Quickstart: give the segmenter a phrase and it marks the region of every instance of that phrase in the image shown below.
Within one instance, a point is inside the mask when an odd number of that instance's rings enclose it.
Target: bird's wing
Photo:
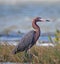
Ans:
[[[27,48],[32,44],[34,43],[32,43],[34,36],[35,32],[33,31],[28,32],[25,36],[24,34],[24,36],[20,41],[18,45],[17,45],[15,49],[20,50],[18,51],[23,51]]]

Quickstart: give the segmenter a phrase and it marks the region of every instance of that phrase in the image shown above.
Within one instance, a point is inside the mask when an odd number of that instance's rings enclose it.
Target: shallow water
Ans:
[[[10,41],[19,40],[23,37],[6,37],[2,36],[4,37],[0,37],[0,41]],[[40,36],[39,40],[40,40],[44,41],[42,40],[47,41],[49,40],[48,36]],[[51,38],[54,38],[54,36],[51,36]]]

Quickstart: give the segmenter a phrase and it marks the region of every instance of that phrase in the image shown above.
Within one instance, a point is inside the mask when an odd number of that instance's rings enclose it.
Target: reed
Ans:
[[[14,55],[11,53],[14,47],[15,46],[7,45],[0,45],[0,62],[17,62],[24,63],[28,62],[35,63],[48,64],[59,64],[60,62],[60,45],[58,45],[54,47],[44,47],[40,46],[42,47],[35,46],[31,48],[30,52],[32,55],[30,58],[27,56],[24,57],[24,52],[21,52],[15,55]]]

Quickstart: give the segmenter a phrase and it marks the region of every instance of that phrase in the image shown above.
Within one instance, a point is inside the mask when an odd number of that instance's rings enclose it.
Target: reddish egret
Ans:
[[[33,19],[32,23],[32,27],[36,30],[33,30],[29,32],[25,35],[24,36],[20,41],[18,45],[17,45],[13,51],[14,55],[15,54],[19,52],[26,51],[27,53],[27,50],[31,48],[36,42],[38,39],[40,35],[40,27],[35,23],[38,22],[44,22],[44,20],[39,17],[38,17],[34,19]]]

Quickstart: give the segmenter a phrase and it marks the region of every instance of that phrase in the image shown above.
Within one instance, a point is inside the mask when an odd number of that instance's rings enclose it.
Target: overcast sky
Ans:
[[[15,27],[17,31],[20,30],[24,30],[24,31],[28,30],[28,32],[31,28],[32,30],[31,22],[32,24],[32,19],[37,16],[41,16],[41,17],[46,19],[50,19],[55,22],[47,23],[39,23],[40,28],[41,26],[41,31],[44,32],[54,32],[57,30],[55,29],[60,29],[60,2],[59,4],[55,2],[59,2],[59,0],[4,0],[0,0],[0,4],[14,4],[21,3],[22,1],[22,5],[16,6],[13,5],[12,7],[7,5],[7,6],[4,5],[0,6],[0,32],[5,31],[3,30],[9,29],[10,30],[11,29],[12,30],[14,28],[15,30]],[[30,3],[31,2],[33,1],[35,3],[37,2],[37,6],[36,4],[31,4]],[[43,2],[47,4],[42,5],[40,4],[42,2],[43,4]],[[51,4],[52,2],[53,4],[52,6]],[[14,27],[12,29],[11,28],[12,27]],[[23,4],[26,3],[25,5]],[[28,1],[29,3],[27,3]],[[47,3],[48,1],[49,3]],[[48,4],[50,3],[50,5]]]
[[[0,0],[0,4],[15,4],[20,3],[31,2],[50,2],[48,3],[60,2],[60,0]]]

